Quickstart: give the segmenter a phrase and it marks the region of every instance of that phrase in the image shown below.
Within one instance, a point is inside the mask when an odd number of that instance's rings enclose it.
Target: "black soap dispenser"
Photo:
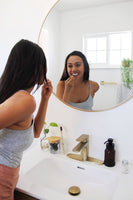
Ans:
[[[114,139],[110,138],[103,144],[107,143],[106,144],[105,154],[104,157],[105,155],[104,160],[104,164],[109,167],[111,167],[115,166],[115,152],[113,140]]]

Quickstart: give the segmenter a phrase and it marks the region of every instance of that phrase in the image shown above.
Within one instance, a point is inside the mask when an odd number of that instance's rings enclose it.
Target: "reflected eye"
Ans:
[[[81,63],[76,63],[75,65],[76,67],[80,67],[81,65]]]
[[[69,63],[68,68],[72,68],[72,65],[70,64]]]

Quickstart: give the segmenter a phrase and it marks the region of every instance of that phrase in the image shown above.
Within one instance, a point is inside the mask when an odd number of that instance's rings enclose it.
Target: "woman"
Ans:
[[[85,56],[81,52],[77,51],[73,51],[73,52],[69,54],[66,58],[65,63],[63,74],[57,86],[57,90],[56,92],[57,96],[65,102],[74,107],[75,107],[86,110],[92,110],[93,103],[93,99],[95,94],[99,88],[99,87],[98,83],[93,81],[89,80],[89,65]]]
[[[46,74],[47,68],[46,63],[46,59],[42,49],[38,45],[27,40],[21,40],[12,49],[10,54],[4,71],[2,76],[0,80],[0,200],[6,199],[7,200],[12,200],[13,198],[14,189],[16,185],[18,180],[20,164],[22,157],[23,151],[30,146],[33,140],[33,137],[39,137],[43,127],[49,98],[51,94],[52,90],[52,86],[50,81],[46,79]],[[32,95],[30,94],[36,84],[38,89],[41,84],[42,86],[41,95],[41,99],[38,111],[36,116],[33,120],[33,113],[36,108],[36,104],[34,99]]]

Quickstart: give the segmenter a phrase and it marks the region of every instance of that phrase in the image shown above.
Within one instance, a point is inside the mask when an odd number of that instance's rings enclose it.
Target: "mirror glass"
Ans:
[[[57,85],[62,75],[65,63],[66,56],[74,50],[80,51],[86,55],[90,68],[90,75],[89,79],[99,83],[99,90],[95,94],[93,101],[93,106],[92,110],[104,110],[112,108],[120,104],[132,96],[133,91],[132,82],[129,87],[125,86],[122,80],[121,62],[123,58],[130,58],[132,61],[132,38],[133,24],[132,20],[133,16],[133,1],[123,0],[59,0],[51,10],[44,21],[40,31],[38,44],[43,48],[47,58],[48,72],[48,78],[52,79],[53,87],[53,92],[56,94]],[[94,38],[97,42],[101,35],[104,39],[95,45],[98,47],[94,47]],[[131,71],[130,72],[131,80],[133,76]],[[120,39],[125,37],[126,34],[126,39]]]

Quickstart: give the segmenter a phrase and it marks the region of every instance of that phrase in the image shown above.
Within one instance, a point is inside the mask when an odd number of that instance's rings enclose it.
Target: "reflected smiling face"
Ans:
[[[82,79],[83,81],[84,69],[84,64],[82,58],[78,56],[70,56],[67,61],[67,71],[69,75],[69,76],[73,76],[77,79],[78,77],[78,79]]]

